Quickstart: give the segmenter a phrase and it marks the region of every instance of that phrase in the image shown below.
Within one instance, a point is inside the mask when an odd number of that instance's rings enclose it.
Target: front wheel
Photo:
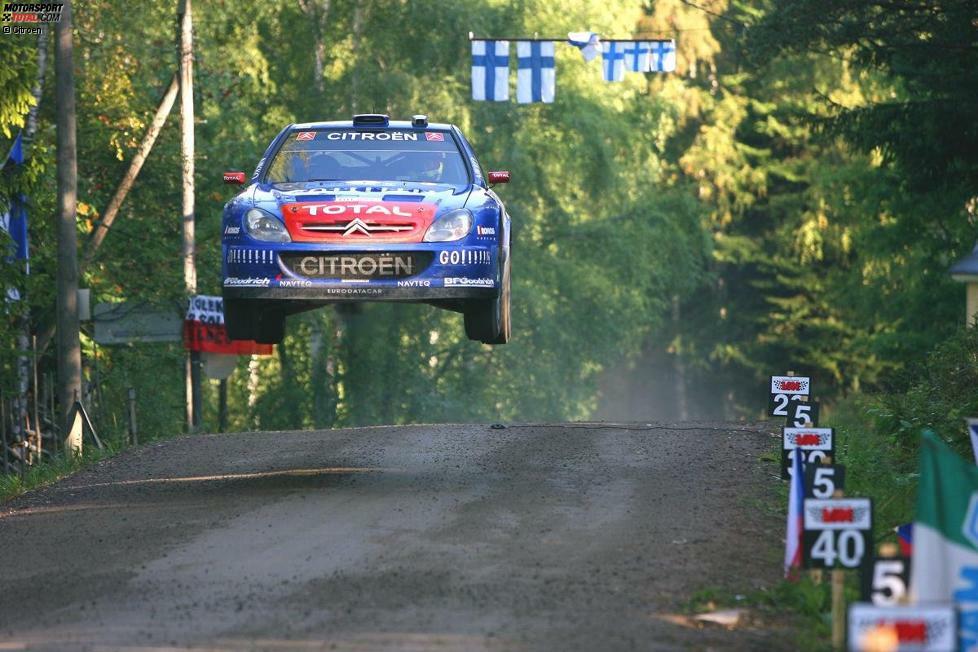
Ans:
[[[503,267],[500,292],[497,297],[489,300],[473,301],[464,309],[464,321],[466,334],[469,339],[495,345],[508,343],[511,337],[511,263],[507,254]]]

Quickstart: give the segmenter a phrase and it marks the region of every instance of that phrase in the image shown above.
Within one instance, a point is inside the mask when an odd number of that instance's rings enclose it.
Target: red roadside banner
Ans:
[[[219,296],[198,295],[191,298],[184,324],[184,340],[185,348],[192,351],[237,355],[272,355],[274,346],[270,344],[260,344],[252,340],[229,340],[224,323],[223,308],[223,299]]]

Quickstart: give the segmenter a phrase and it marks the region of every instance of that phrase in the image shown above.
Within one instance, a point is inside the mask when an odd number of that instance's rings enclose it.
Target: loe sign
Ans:
[[[770,381],[770,395],[768,411],[769,416],[789,417],[789,403],[799,401],[802,396],[810,396],[810,377],[782,376],[771,376]]]
[[[848,629],[849,649],[858,652],[877,650],[927,652],[954,652],[957,648],[956,623],[955,611],[951,605],[904,606],[882,607],[865,603],[855,603],[849,607]]]
[[[841,498],[837,499],[805,499],[803,503],[803,563],[806,568],[832,568],[855,569],[861,567],[871,548],[872,526],[872,501],[867,498]]]
[[[802,461],[804,465],[819,464],[825,457],[833,455],[834,449],[834,430],[830,428],[784,428],[781,465],[781,479],[791,479],[791,451],[797,448],[802,451]]]

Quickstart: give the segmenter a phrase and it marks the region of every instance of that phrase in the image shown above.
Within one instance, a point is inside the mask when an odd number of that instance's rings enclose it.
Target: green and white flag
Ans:
[[[913,534],[911,592],[917,603],[955,603],[959,610],[959,631],[961,650],[978,651],[978,467],[958,456],[930,432],[923,434],[920,480]]]

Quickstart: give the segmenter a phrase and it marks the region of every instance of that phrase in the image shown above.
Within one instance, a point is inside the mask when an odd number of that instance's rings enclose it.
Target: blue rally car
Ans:
[[[455,125],[428,123],[427,116],[416,116],[410,121],[390,121],[386,115],[354,115],[353,120],[289,125],[271,142],[247,186],[225,206],[223,217],[223,286],[225,321],[231,339],[252,339],[262,343],[278,343],[284,336],[286,316],[335,302],[398,301],[426,303],[463,313],[467,337],[490,344],[504,344],[510,339],[510,218],[491,186],[509,181],[509,172],[483,172],[469,143]],[[227,183],[245,184],[244,172],[226,172]]]

